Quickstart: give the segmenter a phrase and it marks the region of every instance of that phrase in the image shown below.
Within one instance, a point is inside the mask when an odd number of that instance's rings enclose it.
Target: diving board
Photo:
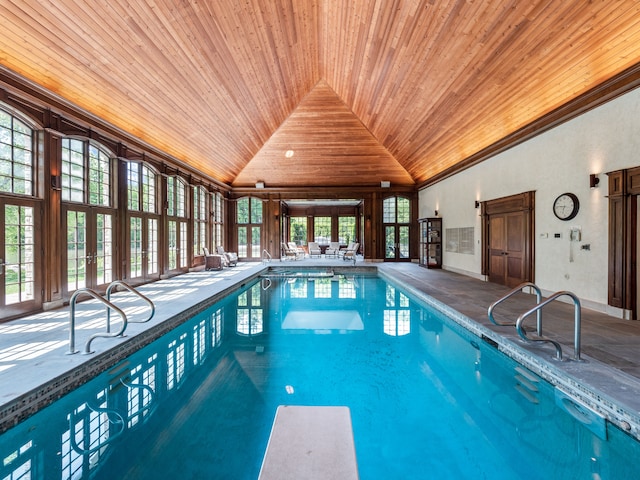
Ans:
[[[258,480],[316,480],[325,479],[358,480],[358,473],[349,407],[333,406],[281,406],[277,410]]]

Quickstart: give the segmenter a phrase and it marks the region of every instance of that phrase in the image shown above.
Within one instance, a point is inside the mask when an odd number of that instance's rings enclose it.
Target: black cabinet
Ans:
[[[424,218],[419,220],[420,232],[420,265],[429,268],[442,268],[442,218]]]

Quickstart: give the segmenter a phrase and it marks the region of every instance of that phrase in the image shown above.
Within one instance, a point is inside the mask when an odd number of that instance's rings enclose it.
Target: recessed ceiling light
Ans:
[[[293,157],[294,153],[294,151],[292,150],[287,150],[285,153],[285,157],[288,158],[289,158]]]

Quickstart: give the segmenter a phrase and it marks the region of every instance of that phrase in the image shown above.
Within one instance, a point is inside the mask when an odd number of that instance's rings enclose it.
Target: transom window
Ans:
[[[244,198],[237,201],[237,223],[240,224],[262,224],[262,201],[257,198]]]
[[[391,197],[383,200],[383,223],[410,223],[410,203],[407,198],[399,197]]]
[[[186,212],[185,202],[186,194],[186,186],[183,181],[176,177],[169,177],[167,180],[167,216],[186,217]]]
[[[156,189],[157,175],[150,167],[145,164],[133,162],[127,162],[127,181],[128,203],[128,209],[132,211],[141,211],[151,213],[157,213],[157,193]]]
[[[34,195],[33,174],[33,130],[24,123],[0,109],[0,192],[6,192],[15,194]]]
[[[111,206],[111,186],[112,182],[111,163],[108,153],[86,141],[68,138],[63,138],[62,143],[62,170],[61,174],[62,200],[67,201],[102,206]]]

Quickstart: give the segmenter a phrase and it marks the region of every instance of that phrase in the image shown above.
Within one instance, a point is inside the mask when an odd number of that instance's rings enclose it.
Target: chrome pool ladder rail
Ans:
[[[270,253],[265,249],[263,249],[262,256],[262,263],[270,263],[272,259],[272,257]]]
[[[546,338],[533,339],[528,337],[522,326],[526,317],[535,312],[539,313],[542,308],[563,296],[568,296],[572,299],[574,306],[574,356],[573,360],[579,362],[584,361],[580,358],[581,352],[581,306],[579,298],[573,293],[568,291],[560,291],[553,294],[543,302],[539,303],[534,307],[520,315],[516,322],[516,329],[520,337],[527,342],[548,342],[553,344],[556,349],[556,358],[562,361],[562,349],[559,343],[553,340]]]
[[[129,390],[137,389],[148,392],[149,401],[141,406],[133,415],[128,417],[127,420],[131,420],[135,416],[140,415],[144,415],[146,411],[150,415],[155,410],[156,398],[156,393],[154,389],[150,386],[143,383],[136,383],[125,381],[124,379],[120,379],[120,383]]]
[[[517,293],[520,293],[523,289],[528,287],[535,290],[537,299],[535,303],[540,304],[542,297],[541,289],[535,284],[531,282],[525,282],[516,287],[498,300],[491,304],[488,309],[488,319],[494,324],[498,326],[516,326],[516,323],[499,323],[494,317],[493,312],[495,307]],[[542,337],[542,321],[541,312],[539,309],[536,314],[537,316],[537,335]]]
[[[114,288],[120,286],[132,293],[136,295],[148,304],[150,308],[150,314],[146,319],[142,320],[129,320],[129,323],[145,323],[149,321],[154,316],[155,312],[155,306],[153,302],[147,297],[123,281],[119,280],[114,281],[107,287],[106,292],[107,301],[111,303],[111,294]],[[110,311],[111,310],[107,309],[107,332],[110,332]]]
[[[112,408],[104,407],[97,408],[92,406],[88,403],[85,404],[88,410],[95,413],[104,414],[108,423],[119,428],[114,432],[110,427],[107,431],[107,438],[104,434],[97,437],[97,444],[93,446],[90,445],[81,447],[78,443],[76,436],[77,436],[76,414],[73,410],[69,415],[70,445],[74,451],[81,455],[90,455],[102,449],[121,435],[125,431],[126,427],[125,419],[119,412]],[[83,438],[83,443],[89,443],[91,439],[87,439],[85,434]],[[83,435],[87,431],[83,429],[82,431]]]
[[[107,328],[106,332],[99,332],[90,336],[85,345],[84,354],[88,354],[93,353],[90,349],[91,342],[96,338],[101,337],[109,338],[110,337],[117,337],[122,335],[126,329],[128,323],[126,314],[119,308],[93,290],[88,288],[80,288],[73,293],[70,300],[70,320],[69,349],[68,354],[74,354],[79,352],[75,350],[75,318],[77,299],[80,295],[88,295],[104,304],[106,306],[108,314],[107,323]],[[110,333],[109,320],[109,313],[111,309],[115,310],[122,318],[122,326],[118,332],[114,333]]]

